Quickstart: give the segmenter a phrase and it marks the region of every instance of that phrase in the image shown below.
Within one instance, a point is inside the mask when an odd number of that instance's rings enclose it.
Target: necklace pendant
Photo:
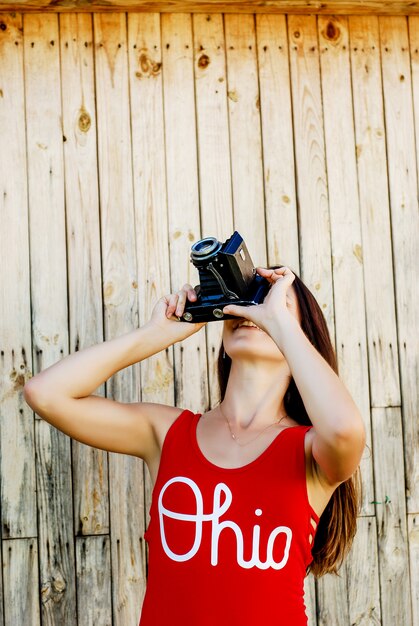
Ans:
[[[225,419],[228,425],[232,439],[236,441],[237,445],[241,446],[245,446],[251,443],[256,440],[259,436],[269,428],[275,425],[278,425],[286,416],[287,418],[287,414],[285,414],[278,420],[270,424],[269,424],[258,433],[254,438],[249,441],[244,443],[245,444],[240,444],[238,441],[238,437],[234,434],[231,428],[230,422],[226,416],[224,414],[221,408],[220,403],[218,406],[220,412]]]

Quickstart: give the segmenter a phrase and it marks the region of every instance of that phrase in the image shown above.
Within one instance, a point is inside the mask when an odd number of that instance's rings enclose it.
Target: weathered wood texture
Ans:
[[[32,359],[34,371],[44,369],[68,353],[69,330],[68,326],[66,230],[64,171],[61,113],[61,92],[59,42],[59,26],[55,15],[30,17],[26,22],[23,43],[25,85],[29,234],[32,323]],[[76,583],[73,516],[72,484],[71,439],[41,419],[35,419],[35,454],[37,481],[38,529],[40,580],[42,599],[41,623],[51,625],[61,621],[71,626],[76,623]],[[63,494],[58,498],[53,496],[58,493]]]
[[[306,579],[306,597],[310,626],[389,625],[414,626],[419,618],[418,518],[419,514],[417,387],[417,282],[414,274],[418,234],[419,94],[419,17],[403,17],[246,14],[171,13],[0,14],[0,298],[1,454],[0,458],[2,557],[0,624],[128,625],[138,623],[146,583],[147,551],[143,537],[151,499],[149,471],[140,459],[95,449],[65,436],[30,411],[21,394],[25,380],[67,354],[121,334],[148,321],[156,299],[188,282],[196,285],[199,277],[189,261],[190,244],[203,236],[214,235],[223,240],[237,227],[257,264],[287,263],[310,287],[324,312],[338,357],[340,373],[365,418],[369,445],[362,461],[364,492],[357,537],[339,578]],[[217,403],[216,361],[223,325],[209,324],[204,332],[114,376],[96,392],[118,400],[159,402],[200,411]]]
[[[419,3],[411,0],[270,0],[248,0],[244,2],[237,0],[128,0],[18,0],[14,3],[7,0],[0,0],[0,10],[13,11],[85,12],[98,11],[103,12],[126,11],[144,12],[217,13],[246,13],[285,14],[289,13],[302,14],[357,14],[398,15],[419,14]]]
[[[94,30],[97,126],[103,130],[98,133],[98,169],[101,216],[102,274],[104,301],[104,334],[107,338],[126,332],[139,324],[138,277],[139,270],[137,256],[138,243],[134,227],[136,220],[133,191],[132,162],[132,143],[130,117],[128,56],[127,51],[126,19],[124,14],[95,15],[93,21]],[[137,603],[145,584],[144,512],[143,501],[143,469],[139,460],[133,457],[109,453],[109,469],[111,546],[113,623],[118,626],[134,623],[137,617]],[[140,392],[139,365],[119,372],[107,382],[107,396],[121,401],[128,396],[138,402]]]

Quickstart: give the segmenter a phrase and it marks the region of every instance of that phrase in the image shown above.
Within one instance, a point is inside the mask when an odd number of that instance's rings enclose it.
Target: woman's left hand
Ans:
[[[268,280],[271,284],[270,289],[261,304],[248,306],[231,305],[227,305],[223,308],[223,312],[243,318],[252,322],[264,331],[269,333],[269,327],[281,319],[280,317],[292,315],[291,310],[291,286],[295,278],[295,276],[288,267],[282,267],[274,270],[258,267],[255,269],[259,275]]]

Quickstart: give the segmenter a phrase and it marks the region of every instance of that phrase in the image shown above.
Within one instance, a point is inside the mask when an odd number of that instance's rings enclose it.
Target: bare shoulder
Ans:
[[[160,462],[161,452],[165,438],[169,429],[174,422],[181,414],[185,409],[162,404],[142,402],[138,404],[141,411],[145,414],[153,432],[153,445],[144,458],[150,473],[154,485]]]
[[[315,460],[312,453],[313,440],[315,436],[314,428],[310,428],[305,435],[306,476],[308,497],[311,505],[319,516],[322,514],[334,491],[339,486],[340,482],[331,484],[328,480]]]
[[[168,405],[153,403],[141,402],[143,403],[138,403],[143,411],[147,414],[147,418],[155,434],[156,442],[161,450],[161,448],[168,430],[173,423],[185,409]]]

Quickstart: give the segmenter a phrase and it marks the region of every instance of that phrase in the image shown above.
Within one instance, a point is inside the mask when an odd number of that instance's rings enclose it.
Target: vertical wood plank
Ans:
[[[0,551],[0,555],[2,564],[0,575],[0,600],[1,598],[0,607],[0,622],[1,626],[4,626],[4,591],[3,576],[4,578],[3,569],[3,565],[4,561],[3,556],[4,545],[2,541],[2,543]],[[35,612],[38,605],[38,599],[36,599],[35,608]]]
[[[193,14],[193,23],[194,69],[199,169],[200,214],[203,237],[216,236],[220,241],[224,241],[234,233],[233,216],[231,167],[229,132],[225,38],[223,16],[216,14]],[[211,323],[206,326],[207,353],[210,397],[210,409],[219,402],[219,392],[217,373],[217,360],[223,332],[223,323]]]
[[[111,567],[110,558],[110,539],[108,535],[97,535],[99,536],[76,537],[77,575],[78,615],[77,626],[90,626],[94,624],[102,626],[112,626],[112,601],[110,571]]]
[[[166,14],[161,14],[162,26],[163,75],[166,161],[171,280],[171,290],[176,293],[186,282],[195,285],[199,282],[198,270],[189,261],[190,246],[201,237],[199,210],[198,172],[196,138],[196,117],[194,91],[192,21],[190,14]],[[187,342],[176,343],[174,347],[175,363],[175,406],[201,412],[208,404],[208,385],[205,334],[201,332],[188,337]]]
[[[0,136],[3,147],[0,151],[0,247],[2,258],[2,270],[0,274],[0,347],[0,382],[1,454],[0,458],[2,539],[37,535],[36,515],[35,452],[33,426],[33,413],[22,397],[22,387],[31,376],[32,362],[31,357],[30,284],[27,184],[25,130],[23,56],[22,16],[3,15],[0,19],[4,26],[0,31]]]
[[[382,624],[394,624],[402,615],[405,623],[410,624],[410,594],[408,586],[407,546],[405,513],[403,448],[400,410],[394,407],[401,405],[394,300],[392,260],[384,118],[380,64],[379,22],[376,18],[350,17],[351,54],[354,94],[354,102],[361,214],[365,254],[364,259],[366,294],[366,303],[369,355],[373,434],[373,453],[375,477],[375,494],[378,536]]]
[[[227,62],[227,90],[229,115],[231,160],[234,215],[234,225],[243,237],[255,265],[266,267],[266,234],[265,221],[260,112],[260,98],[258,81],[257,55],[254,14],[224,14]]]
[[[231,236],[233,227],[232,204],[231,161],[229,147],[229,131],[225,37],[223,25],[223,16],[218,14],[193,14],[195,87],[197,130],[199,165],[199,182],[203,236],[217,235],[221,238]]]
[[[138,327],[138,293],[132,169],[126,14],[104,14],[94,13],[94,41],[95,53],[99,172],[101,219],[102,263],[105,315],[105,339],[112,338]],[[137,621],[145,584],[144,512],[143,497],[144,486],[142,461],[134,457],[109,453],[110,507],[113,619],[114,626],[124,626]],[[106,384],[107,396],[119,401],[130,402],[138,401],[139,389],[139,368],[137,364],[115,374]]]
[[[419,481],[419,439],[417,413],[415,409],[411,412],[412,404],[415,408],[415,399],[419,394],[414,392],[415,379],[417,385],[417,377],[409,381],[412,387],[412,393],[405,399],[406,364],[404,355],[405,345],[399,341],[399,349],[401,353],[401,381],[402,387],[404,432],[406,469],[410,488],[407,493],[407,511],[415,511],[408,516],[410,565],[413,623],[419,623],[419,525],[418,521],[419,505],[418,485]],[[419,17],[409,16],[408,21],[411,67],[412,93],[413,114],[415,130],[416,164],[416,173],[419,188]],[[411,307],[414,315],[414,309],[417,305],[418,299],[416,294],[415,300],[411,298]],[[412,369],[408,369],[413,375],[417,365]],[[418,353],[416,348],[416,360]]]
[[[70,353],[103,341],[100,247],[100,234],[96,134],[95,94],[94,85],[92,16],[88,14],[60,14],[60,45],[61,59],[65,176],[70,327]],[[72,443],[73,458],[74,518],[76,534],[92,534],[109,532],[108,472],[106,452],[80,443],[74,439]],[[95,395],[104,395],[103,384]]]
[[[372,463],[371,454],[371,430],[370,419],[363,274],[362,238],[359,211],[358,186],[355,153],[355,136],[352,105],[348,26],[346,17],[319,16],[318,23],[321,69],[321,81],[323,102],[328,185],[330,205],[330,216],[337,355],[340,375],[347,386],[363,417],[367,433],[367,447],[361,465],[361,472],[363,479],[363,494],[362,513],[371,515],[374,511],[372,503],[374,499]]]
[[[2,546],[3,556],[4,598],[4,620],[5,625],[30,624],[34,626],[40,626],[39,586],[38,565],[38,553],[37,538],[26,538],[3,540]]]
[[[317,618],[316,595],[316,587],[314,575],[310,574],[304,579],[304,598],[306,609],[306,614],[308,618],[308,626],[317,626]]]
[[[348,594],[347,583],[346,568],[342,567],[339,572],[339,576],[332,574],[327,574],[319,579],[316,586],[317,592],[318,619],[317,624],[320,626],[346,626],[350,623],[349,620]]]
[[[357,530],[352,547],[345,564],[347,572],[347,584],[349,611],[349,624],[355,624],[359,626],[381,626],[381,613],[377,545],[377,530],[375,516],[358,517],[357,524]]]
[[[291,92],[286,17],[281,15],[256,14],[258,65],[260,92],[261,126],[263,142],[263,159],[265,194],[265,212],[269,265],[283,263],[300,272],[297,209]]]
[[[332,342],[334,344],[334,325],[331,259],[330,225],[326,171],[322,104],[321,99],[318,44],[315,16],[303,16],[289,15],[287,20],[289,45],[296,166],[300,252],[302,278],[317,299],[326,319]]]
[[[54,15],[33,14],[24,16],[24,55],[27,140],[32,311],[33,329],[33,360],[35,373],[44,369],[68,353],[65,218],[64,209],[64,186],[58,28],[58,17]],[[70,441],[68,437],[40,418],[35,423],[39,533],[39,549],[42,604],[42,624],[66,623],[70,626],[76,623],[72,496]]]
[[[411,602],[406,520],[406,510],[404,486],[403,442],[401,428],[401,412],[399,407],[390,407],[386,408],[372,408],[373,427],[376,509],[377,520],[382,618],[382,626],[392,626],[402,619],[404,624],[411,625]]]
[[[404,458],[407,511],[413,513],[419,512],[419,472],[418,375],[419,335],[411,329],[417,328],[419,316],[419,301],[417,268],[419,231],[418,190],[417,147],[415,143],[414,106],[412,81],[417,81],[417,70],[414,66],[417,53],[412,53],[412,69],[409,51],[409,35],[407,18],[379,19],[383,80],[384,107],[386,124],[391,220],[391,237],[393,252],[395,296],[402,405],[403,432],[400,424],[400,437],[404,439]],[[414,612],[416,612],[418,593],[417,569],[412,567],[411,592],[403,601],[411,599]],[[410,34],[410,43],[414,51],[419,42],[418,31],[412,23]]]
[[[148,321],[157,300],[170,290],[168,238],[167,199],[165,180],[163,100],[162,81],[160,27],[160,15],[155,13],[145,14],[128,14],[128,28],[130,99],[132,135],[136,228],[136,239],[138,243],[138,275],[140,326]],[[173,404],[173,366],[172,351],[164,354],[158,354],[141,364],[141,387],[142,401]]]
[[[35,423],[36,437],[36,455],[38,495],[39,542],[40,550],[39,561],[41,581],[40,593],[42,613],[42,622],[52,626],[61,622],[74,626],[77,618],[75,590],[75,565],[71,479],[71,466],[70,443],[65,435],[39,418]]]
[[[288,32],[291,78],[295,152],[299,217],[299,236],[301,243],[301,277],[314,294],[325,316],[332,343],[335,344],[334,314],[331,259],[331,238],[324,138],[324,126],[322,104],[317,25],[315,16],[304,16],[288,15]],[[346,626],[348,615],[346,591],[345,569],[340,580],[330,576],[323,577],[316,582],[318,624],[329,624]]]
[[[256,14],[256,23],[259,83],[263,146],[263,158],[265,193],[265,209],[268,252],[268,265],[283,263],[300,272],[294,150],[288,42],[286,16]],[[315,578],[310,574],[305,580],[305,604],[310,626],[317,624],[316,613]]]
[[[415,272],[418,262],[419,220],[418,191],[414,120],[412,102],[412,90],[407,17],[380,19],[380,31],[384,103],[386,126],[391,218],[391,238],[393,253],[395,296],[400,374],[403,425],[405,445],[405,461],[408,511],[412,513],[419,512],[419,422],[417,415],[419,392],[418,367],[419,335],[412,332],[419,318],[419,296],[418,281]]]
[[[412,624],[414,625],[419,623],[419,518],[418,514],[408,514],[407,518],[408,522],[410,567],[411,588],[412,602]]]
[[[139,320],[140,327],[149,320],[156,301],[165,294],[170,293],[170,270],[168,240],[168,227],[164,135],[162,60],[160,24],[160,16],[156,13],[131,14],[128,18],[129,83],[130,91],[130,109],[132,136],[134,199],[138,266]],[[141,402],[156,402],[168,405],[174,405],[173,347],[149,358],[140,364],[141,374]],[[149,511],[152,495],[152,485],[147,465],[143,463],[145,482],[145,515],[146,527],[149,522]],[[148,547],[145,542],[147,556]]]
[[[396,346],[397,342],[394,297],[388,188],[385,133],[380,62],[380,44],[377,18],[350,16],[349,21],[357,164],[362,231],[368,354],[370,378],[371,406],[400,406],[399,372]]]
[[[5,597],[4,588],[4,584],[3,561],[3,555],[2,557],[3,549],[3,545],[1,545],[0,548],[0,556],[2,564],[2,567],[0,573],[0,600],[1,604],[0,609],[0,625],[4,626],[4,606],[7,601]]]

